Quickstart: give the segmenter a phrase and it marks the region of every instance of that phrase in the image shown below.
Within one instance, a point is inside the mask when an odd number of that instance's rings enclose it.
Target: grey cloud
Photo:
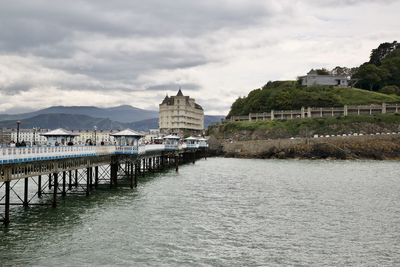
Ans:
[[[155,72],[191,68],[207,64],[213,61],[203,51],[202,43],[196,39],[215,30],[245,28],[256,24],[261,20],[274,15],[263,3],[253,3],[241,0],[237,1],[215,0],[193,1],[179,0],[166,2],[158,0],[135,0],[129,1],[119,0],[113,1],[103,0],[91,1],[87,0],[67,1],[30,1],[18,0],[10,1],[0,0],[0,54],[12,54],[31,58],[37,66],[65,73],[62,77],[47,81],[41,80],[40,86],[51,86],[63,90],[74,90],[78,89],[98,91],[143,89],[144,83],[137,81],[138,77]],[[31,75],[0,88],[3,92],[8,94],[26,91],[38,86],[38,81]],[[143,48],[130,48],[124,44],[123,40],[144,42]],[[108,47],[108,45],[116,40],[122,40],[118,45]],[[97,41],[91,48],[85,41]],[[71,78],[77,75],[79,79]]]
[[[12,95],[20,93],[20,92],[30,90],[34,85],[33,83],[29,83],[31,82],[26,80],[24,81],[16,81],[6,86],[4,85],[0,85],[0,91],[7,95]]]
[[[166,84],[160,84],[149,86],[145,89],[147,90],[156,91],[174,91],[179,89],[180,87],[183,91],[187,90],[191,90],[190,91],[196,90],[196,91],[201,89],[201,87],[199,84],[193,83],[168,83]]]
[[[263,5],[255,3],[249,3],[239,6],[234,3],[228,3],[224,1],[206,0],[197,2],[180,0],[166,2],[153,0],[147,1],[136,0],[130,1],[76,1],[72,2],[52,1],[32,1],[14,0],[1,3],[0,16],[0,33],[2,37],[2,49],[25,49],[32,47],[49,44],[56,44],[67,38],[72,38],[75,32],[103,34],[107,36],[169,36],[173,35],[186,36],[198,36],[208,31],[228,27],[245,27],[254,24],[257,20],[272,15]]]
[[[134,51],[127,53],[115,50],[97,54],[88,52],[88,57],[80,61],[74,57],[56,60],[48,60],[42,61],[43,65],[49,68],[60,69],[72,74],[80,74],[104,82],[120,82],[130,84],[131,86],[141,86],[134,83],[138,76],[144,73],[162,69],[167,70],[189,68],[206,64],[209,62],[199,51],[189,51],[189,46],[186,50],[182,51],[163,50],[151,52],[146,52]],[[100,88],[95,88],[95,90],[103,90]]]
[[[323,1],[317,0],[309,0],[308,2],[313,5],[315,5],[324,7],[333,7],[350,6],[355,5],[372,3],[385,4],[390,4],[395,2],[397,0],[327,0]]]

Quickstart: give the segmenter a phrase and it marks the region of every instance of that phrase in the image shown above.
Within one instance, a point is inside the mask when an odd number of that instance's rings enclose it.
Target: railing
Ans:
[[[164,147],[165,145],[165,150],[175,150],[179,149],[179,145],[177,144],[165,144]]]
[[[146,154],[148,152],[154,152],[168,150],[168,151],[175,150],[182,150],[187,148],[192,149],[202,147],[208,147],[207,146],[196,144],[152,144],[147,145],[131,146],[70,146],[39,147],[18,147],[0,148],[0,164],[10,164],[15,163],[48,160],[82,157],[93,156],[112,155],[117,154],[140,155]]]
[[[301,108],[301,110],[271,110],[270,112],[258,113],[251,113],[247,115],[243,116],[233,116],[227,121],[247,121],[270,120],[287,120],[299,118],[308,118],[331,117],[341,116],[356,115],[370,115],[392,113],[400,113],[400,104],[389,104],[383,103],[380,105],[375,104],[371,105],[350,106],[336,107],[315,107]]]
[[[199,144],[186,144],[186,148],[192,149],[196,149],[199,148]]]
[[[138,154],[138,148],[135,146],[117,146],[116,149],[115,154]]]
[[[85,156],[97,156],[111,154],[115,153],[115,146],[57,146],[55,147],[22,147],[4,148],[0,149],[0,163],[4,164],[9,163],[16,163],[24,161],[45,160],[68,158],[80,157]]]
[[[205,143],[202,142],[200,143],[199,144],[199,148],[208,148],[208,143],[204,142]]]
[[[159,151],[163,151],[165,149],[165,145],[163,144],[151,144],[143,146],[145,147],[145,152],[144,150],[145,154],[147,152]]]

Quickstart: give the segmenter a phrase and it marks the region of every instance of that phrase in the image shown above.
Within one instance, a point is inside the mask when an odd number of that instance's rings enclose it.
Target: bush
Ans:
[[[400,88],[398,86],[392,85],[388,85],[390,86],[385,86],[381,89],[378,91],[385,94],[391,94],[400,95]]]

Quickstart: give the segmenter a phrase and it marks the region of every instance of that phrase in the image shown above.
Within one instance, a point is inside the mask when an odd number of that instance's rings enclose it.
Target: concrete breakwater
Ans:
[[[258,140],[236,141],[212,139],[210,143],[210,150],[216,154],[228,157],[251,158],[298,158],[319,159],[323,158],[342,159],[375,159],[379,160],[386,159],[400,159],[400,134],[391,134],[389,135],[375,135],[353,136],[340,136],[325,138],[307,138],[285,139]]]

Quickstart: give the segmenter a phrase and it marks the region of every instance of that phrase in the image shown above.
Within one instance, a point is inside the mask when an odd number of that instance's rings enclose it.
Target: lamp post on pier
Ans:
[[[95,147],[97,144],[97,126],[94,126],[94,131],[95,137],[94,140],[95,138],[94,143]]]
[[[19,120],[15,123],[17,123],[17,139],[16,146],[19,146],[19,132],[21,120],[20,122]]]
[[[36,131],[39,129],[37,127],[33,127],[33,140],[32,144],[33,146],[36,145]]]

